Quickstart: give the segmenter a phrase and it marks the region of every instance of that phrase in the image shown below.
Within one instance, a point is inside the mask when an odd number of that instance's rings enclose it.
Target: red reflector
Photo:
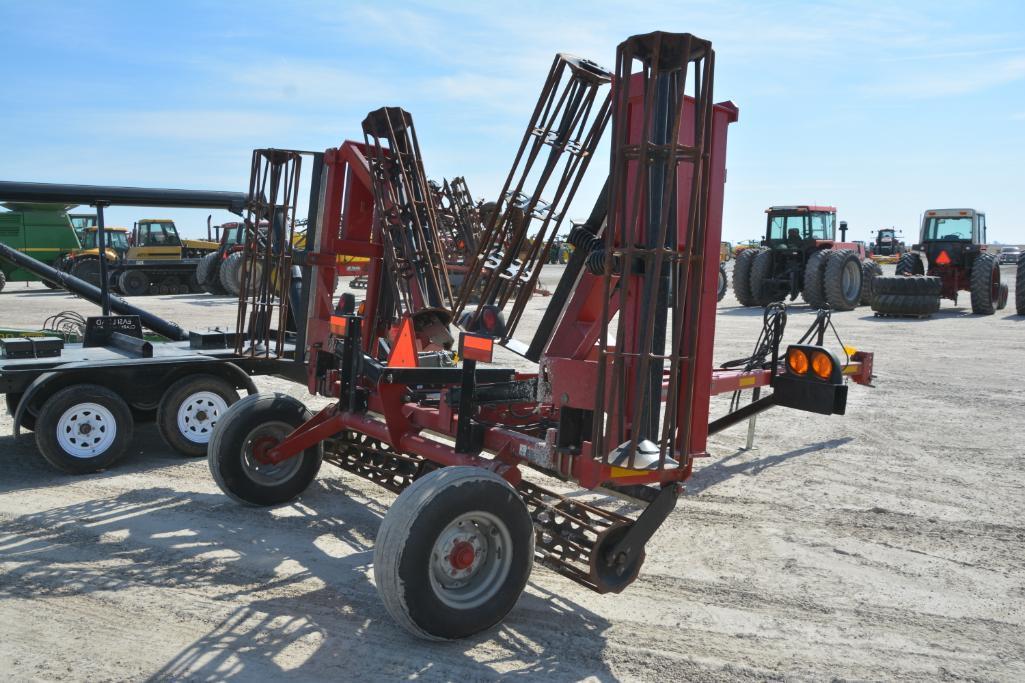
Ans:
[[[459,355],[463,358],[488,363],[492,362],[494,342],[492,338],[485,336],[464,333],[460,336]]]
[[[330,321],[330,329],[332,334],[339,336],[345,336],[347,331],[347,318],[343,316],[331,316]]]
[[[941,265],[946,265],[951,263],[951,258],[944,249],[936,258],[936,264]]]

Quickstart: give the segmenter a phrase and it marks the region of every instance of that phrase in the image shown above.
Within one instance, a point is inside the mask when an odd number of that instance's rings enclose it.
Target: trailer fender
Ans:
[[[248,395],[256,394],[258,391],[251,377],[242,368],[235,364],[230,362],[218,364],[223,371],[222,374],[225,375],[225,379],[234,383],[236,387],[242,388],[246,390]]]
[[[27,387],[20,398],[14,419],[14,437],[20,437],[20,426],[25,412],[28,406],[38,393],[39,394],[47,383],[59,374],[55,372],[48,372],[40,375]]]

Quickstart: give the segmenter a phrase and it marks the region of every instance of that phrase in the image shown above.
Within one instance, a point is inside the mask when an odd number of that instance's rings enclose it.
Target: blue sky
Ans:
[[[836,205],[857,239],[880,226],[897,225],[910,239],[923,209],[968,206],[987,211],[991,240],[1025,243],[1025,2],[686,2],[638,3],[274,2],[65,2],[0,0],[0,179],[245,190],[251,149],[266,146],[319,150],[361,137],[359,123],[369,110],[385,105],[400,105],[414,114],[429,176],[466,175],[473,194],[488,197],[499,190],[555,52],[569,52],[612,66],[616,43],[632,34],[653,30],[688,31],[712,41],[716,51],[715,99],[735,101],[741,120],[730,129],[724,234],[736,242],[763,231],[765,206],[816,201]],[[607,166],[607,153],[595,163],[570,215],[585,217]],[[206,212],[163,211],[190,234],[202,233]],[[138,210],[111,209],[109,223],[130,225]]]

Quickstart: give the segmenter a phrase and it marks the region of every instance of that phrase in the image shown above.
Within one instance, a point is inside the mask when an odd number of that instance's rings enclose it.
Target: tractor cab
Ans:
[[[181,239],[173,219],[142,219],[136,223],[132,234],[131,245],[128,255],[128,259],[145,261],[158,260],[178,261],[183,259],[198,258],[218,249],[218,243],[209,241]]]
[[[108,226],[104,228],[108,258],[111,258],[111,250],[115,253],[117,258],[123,258],[129,249],[128,236],[128,228]],[[94,226],[88,226],[83,229],[81,240],[82,250],[75,253],[98,256],[98,228]]]
[[[761,245],[775,249],[786,249],[803,252],[809,252],[832,243],[835,239],[836,223],[836,209],[832,207],[800,205],[802,206],[778,206],[767,209],[767,225],[765,238]]]
[[[924,253],[930,267],[938,266],[943,267],[951,266],[969,269],[977,256],[984,251],[986,240],[986,223],[985,214],[971,209],[926,210],[923,219],[920,236],[920,243],[915,249]]]
[[[886,256],[898,256],[906,250],[905,243],[898,239],[902,236],[896,229],[892,228],[881,228],[875,232],[875,239],[871,245],[871,252],[873,255]]]

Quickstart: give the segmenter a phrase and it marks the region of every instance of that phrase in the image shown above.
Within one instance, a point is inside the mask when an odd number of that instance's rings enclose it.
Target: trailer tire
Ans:
[[[883,294],[876,293],[871,304],[872,310],[881,315],[898,316],[928,316],[938,311],[940,306],[940,297],[935,295]]]
[[[386,514],[380,528],[374,552],[375,585],[387,611],[398,624],[415,635],[432,641],[467,637],[490,628],[503,619],[518,601],[532,569],[535,537],[532,520],[520,495],[509,483],[491,471],[475,467],[455,466],[438,469],[413,482],[398,498]]]
[[[38,416],[35,434],[38,450],[51,465],[69,474],[84,474],[107,468],[123,456],[131,439],[133,428],[133,419],[130,409],[123,399],[107,388],[90,384],[79,384],[64,388],[48,398]]]
[[[120,274],[118,281],[118,285],[123,293],[127,296],[142,296],[148,293],[150,286],[149,279],[144,271],[134,270],[126,270]]]
[[[222,416],[209,442],[207,452],[208,463],[214,479],[224,493],[239,503],[255,506],[271,506],[287,503],[300,495],[316,477],[323,459],[322,445],[318,444],[277,465],[262,465],[255,460],[254,451],[280,441],[294,429],[310,419],[312,415],[300,401],[286,394],[253,394],[234,403]]]
[[[755,258],[761,249],[750,248],[741,251],[736,257],[733,272],[733,288],[735,296],[741,306],[756,306],[756,300],[752,294],[750,282],[751,269]]]
[[[819,250],[809,256],[805,269],[802,287],[802,297],[809,306],[815,309],[824,309],[827,304],[824,288],[824,277],[826,265],[830,252],[826,250]]]
[[[839,311],[853,310],[860,303],[863,284],[861,263],[856,254],[851,250],[844,249],[830,251],[824,274],[824,286],[827,302],[832,309]]]
[[[995,313],[1000,293],[1000,269],[995,257],[990,254],[980,254],[976,258],[972,266],[969,278],[972,310],[974,314],[989,315]]]
[[[195,457],[206,455],[209,441],[216,425],[228,408],[239,400],[238,393],[233,385],[218,377],[206,374],[186,376],[173,384],[164,392],[157,410],[157,425],[162,437],[169,446],[183,455]]]
[[[751,295],[756,305],[764,307],[776,300],[776,293],[770,290],[767,282],[772,274],[774,255],[770,249],[761,249],[755,257],[750,270],[750,285]]]
[[[918,275],[916,276],[877,276],[872,282],[873,296],[885,294],[892,295],[930,296],[940,297],[942,288],[942,278],[931,276]]]
[[[16,416],[17,411],[22,395],[19,393],[8,393],[4,396],[7,410],[12,419]],[[30,431],[35,431],[36,415],[30,412],[27,405],[21,421],[21,427]]]
[[[719,263],[717,297],[717,301],[721,302],[725,296],[728,288],[728,279],[724,263]]]
[[[882,277],[882,269],[880,265],[873,260],[867,259],[862,264],[862,291],[860,303],[863,305],[870,305],[875,287],[877,278]]]
[[[906,252],[900,256],[895,269],[896,275],[925,275],[925,269],[919,254],[912,252]]]
[[[241,268],[243,260],[243,251],[238,251],[229,255],[223,262],[220,267],[218,275],[220,284],[228,294],[235,296],[239,295],[241,280]]]
[[[1016,313],[1019,315],[1025,315],[1025,253],[1018,257],[1016,269],[1016,280],[1015,301]]]

